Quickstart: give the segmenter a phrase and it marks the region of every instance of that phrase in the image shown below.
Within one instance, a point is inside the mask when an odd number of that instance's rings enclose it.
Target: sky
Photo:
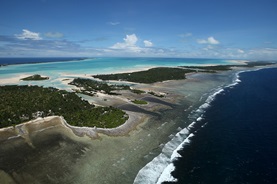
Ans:
[[[262,60],[277,60],[277,0],[0,0],[0,57],[167,57],[202,58],[239,59]]]

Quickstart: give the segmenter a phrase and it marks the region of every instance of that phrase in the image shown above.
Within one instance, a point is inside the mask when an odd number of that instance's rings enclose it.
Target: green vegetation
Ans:
[[[200,72],[200,71],[203,72],[209,72],[222,71],[233,70],[230,68],[236,65],[217,65],[215,66],[184,66],[185,68],[194,69]]]
[[[218,71],[221,71],[232,70],[232,67],[248,67],[263,66],[273,64],[275,63],[267,62],[248,62],[244,65],[227,65],[205,66],[182,66],[179,68],[173,68],[161,67],[149,69],[149,70],[130,73],[107,74],[105,75],[96,75],[92,77],[98,78],[104,80],[108,80],[127,81],[139,83],[147,83],[147,84],[169,80],[178,80],[185,79],[185,75],[186,73],[195,72],[205,72],[214,73]]]
[[[198,72],[205,72],[214,73],[218,71],[223,71],[232,70],[232,67],[250,67],[263,66],[275,64],[271,62],[266,62],[259,61],[255,62],[246,62],[245,65],[223,65],[207,66],[181,66],[188,69],[195,69],[197,73]]]
[[[131,89],[130,91],[137,94],[141,94],[146,93],[145,91],[136,89]]]
[[[23,78],[20,80],[26,81],[41,80],[47,80],[50,78],[48,77],[42,77],[41,75],[37,74],[33,75],[25,78]]]
[[[111,107],[99,107],[91,109],[87,111],[81,111],[83,110],[78,111],[71,115],[71,117],[65,118],[71,125],[80,126],[85,126],[92,127],[97,126],[95,127],[110,128],[114,128],[119,126],[125,123],[125,122],[128,118],[128,115],[123,111],[119,109],[109,106]]]
[[[194,72],[194,70],[188,69],[176,68],[172,68],[161,67],[157,68],[153,68],[145,71],[134,72],[132,73],[121,73],[117,74],[101,75],[96,75],[92,77],[98,78],[104,80],[116,80],[121,81],[119,80],[141,83],[151,83],[160,82],[168,80],[178,80],[185,79],[185,74],[190,72]]]
[[[3,127],[14,125],[39,117],[54,115],[64,116],[69,124],[77,126],[86,126],[107,127],[111,128],[116,127],[124,123],[129,117],[121,110],[111,107],[101,107],[97,108],[90,104],[73,93],[53,88],[46,88],[35,86],[0,86],[0,128]],[[169,80],[178,80],[185,79],[185,74],[191,72],[214,72],[227,70],[231,70],[231,67],[250,67],[270,65],[275,63],[267,62],[249,62],[244,65],[229,65],[207,66],[202,66],[178,68],[155,68],[144,71],[137,72],[106,75],[98,75],[94,77],[104,80],[121,80],[142,83],[151,83]],[[100,91],[109,94],[117,94],[111,91],[118,90],[130,90],[130,87],[125,85],[110,85],[104,82],[100,82],[93,80],[76,78],[70,84],[81,88],[81,93],[92,95],[96,92]],[[45,80],[50,79],[37,74],[32,76],[21,79],[23,80]],[[132,93],[140,94],[145,93],[143,90],[132,89]],[[138,104],[147,104],[147,102],[142,100],[134,100],[133,103]],[[157,94],[154,92],[147,92],[150,94],[159,97],[164,97],[164,95]]]
[[[151,91],[147,93],[157,97],[162,98],[166,96],[159,94],[158,94],[152,91]]]
[[[46,88],[35,86],[0,86],[0,128],[18,124],[39,117],[43,117],[53,115],[63,116],[69,124],[77,126],[86,126],[107,127],[111,128],[116,127],[124,123],[129,117],[121,110],[111,107],[95,107],[79,97],[74,93],[69,92],[52,88]]]
[[[149,104],[147,102],[142,100],[136,100],[138,99],[131,101],[135,104],[142,105]]]
[[[257,61],[255,62],[249,62],[245,63],[247,64],[247,67],[254,67],[259,66],[272,65],[277,63],[271,62]]]
[[[93,80],[89,79],[76,78],[70,83],[68,84],[73,85],[74,85],[81,88],[81,93],[89,95],[93,95],[95,93],[99,91],[104,92],[107,94],[114,95],[119,95],[116,93],[111,92],[114,90],[129,90],[130,88],[129,86],[123,85],[108,85],[107,83]]]

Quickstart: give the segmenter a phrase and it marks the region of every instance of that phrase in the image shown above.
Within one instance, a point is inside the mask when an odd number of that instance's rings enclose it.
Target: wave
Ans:
[[[134,184],[154,184],[152,183],[160,184],[166,181],[173,182],[178,180],[171,175],[175,168],[173,161],[177,159],[182,156],[177,152],[184,148],[184,146],[189,145],[191,141],[189,140],[193,137],[197,131],[197,129],[205,127],[207,124],[207,122],[203,123],[200,127],[195,128],[198,122],[205,120],[204,115],[206,109],[210,107],[211,102],[215,99],[218,94],[223,93],[225,88],[229,88],[233,87],[241,82],[238,75],[242,72],[237,72],[234,76],[231,84],[223,86],[220,86],[212,91],[209,96],[205,94],[200,98],[204,98],[203,96],[208,96],[203,104],[197,109],[192,111],[191,112],[188,118],[192,121],[187,127],[183,129],[179,132],[166,144],[162,150],[162,152],[144,167],[140,170],[135,179]]]
[[[150,162],[144,167],[141,169],[135,179],[134,183],[137,184],[143,183],[144,184],[151,184],[156,183],[159,178],[164,171],[171,162],[172,162],[171,157],[173,152],[183,141],[183,137],[187,137],[189,133],[189,131],[186,127],[179,132],[167,143],[164,146],[161,153]]]
[[[233,82],[225,87],[230,88],[231,88],[240,83],[241,82],[240,77],[239,75],[241,75],[239,74],[246,71],[241,71],[236,73],[235,72],[235,77],[233,78]]]
[[[167,166],[159,177],[157,184],[160,184],[164,182],[165,181],[177,181],[177,179],[172,176],[171,173],[171,172],[175,170],[175,165],[174,167],[173,161],[177,160],[177,159],[182,156],[177,152],[181,150],[182,150],[184,146],[188,145],[190,142],[190,138],[194,136],[194,135],[192,132],[173,152],[171,156],[171,163]]]

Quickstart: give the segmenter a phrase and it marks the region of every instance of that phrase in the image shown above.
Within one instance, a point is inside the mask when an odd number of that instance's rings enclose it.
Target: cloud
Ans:
[[[130,46],[135,45],[138,40],[137,36],[134,34],[130,35],[126,35],[126,38],[124,38],[125,43]]]
[[[60,56],[64,55],[64,56],[68,55],[69,56],[79,52],[83,49],[81,45],[75,42],[66,40],[60,40],[55,39],[51,40],[41,38],[38,33],[34,34],[30,34],[33,32],[26,30],[24,30],[22,34],[18,35],[14,35],[10,36],[6,35],[0,35],[0,56],[27,56],[25,57],[34,56]]]
[[[183,34],[177,35],[182,38],[191,37],[192,35],[192,33],[185,33]]]
[[[188,42],[191,38],[192,37],[192,33],[182,33],[184,34],[179,34],[178,37],[180,37],[180,41],[186,43],[184,42]]]
[[[209,37],[205,40],[206,39],[199,39],[196,41],[200,44],[211,44],[216,45],[214,44],[219,44],[220,42],[213,37]]]
[[[40,38],[40,33],[32,32],[26,29],[21,30],[24,32],[21,34],[15,34],[15,37],[21,40],[42,40],[41,36]]]
[[[206,50],[206,51],[214,49],[215,48],[211,45],[206,45],[208,46],[202,49],[205,50]]]
[[[263,59],[268,60],[276,60],[277,56],[277,48],[253,48],[255,49],[251,49],[247,51],[246,51],[245,55],[247,56],[247,58],[258,60],[256,59],[265,60]]]
[[[44,34],[46,37],[51,38],[62,38],[64,35],[62,33],[58,32],[48,32]]]
[[[120,24],[120,22],[108,22],[109,25],[115,26]]]
[[[119,42],[115,44],[110,48],[115,49],[126,49],[130,50],[135,51],[139,50],[140,48],[136,46],[136,44],[138,40],[137,36],[134,34],[130,34],[132,35],[126,35],[126,38],[123,38],[124,42]]]
[[[1,35],[0,36],[0,42],[15,42],[19,40],[13,36]]]
[[[241,49],[238,49],[237,52],[241,54],[245,53],[245,51]]]
[[[145,47],[152,47],[153,45],[153,43],[152,42],[148,40],[144,40],[143,42],[144,42]]]

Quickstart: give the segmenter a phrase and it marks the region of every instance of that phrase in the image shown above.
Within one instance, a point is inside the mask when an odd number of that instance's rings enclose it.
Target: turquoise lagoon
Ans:
[[[32,81],[32,85],[38,85],[49,86],[59,88],[66,88],[66,85],[62,83],[61,79],[72,78],[76,77],[76,75],[80,75],[87,76],[95,74],[103,74],[116,73],[130,71],[136,71],[143,70],[154,67],[169,67],[199,65],[206,65],[233,64],[236,60],[208,59],[200,59],[178,58],[102,58],[80,59],[74,59],[65,61],[61,59],[57,58],[53,59],[49,59],[49,62],[45,62],[48,60],[41,58],[30,58],[29,60],[25,58],[0,58],[0,64],[6,64],[6,66],[0,67],[0,79],[7,79],[17,77],[24,75],[29,75],[38,74],[48,76],[51,78],[47,81]],[[1,85],[6,84],[17,84],[21,85],[30,84],[30,82],[22,81],[13,82],[15,81],[6,83],[1,82]]]

